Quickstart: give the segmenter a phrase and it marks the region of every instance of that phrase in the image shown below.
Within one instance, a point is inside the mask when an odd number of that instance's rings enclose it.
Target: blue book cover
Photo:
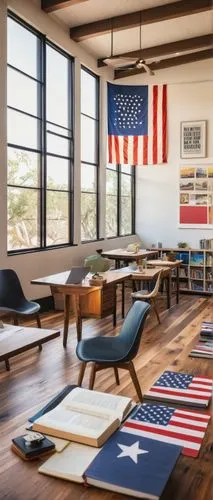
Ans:
[[[158,499],[162,493],[171,473],[182,450],[180,446],[173,445],[117,431],[106,443],[100,452],[89,466],[85,473],[87,483],[95,486],[141,498],[149,498],[153,500]]]

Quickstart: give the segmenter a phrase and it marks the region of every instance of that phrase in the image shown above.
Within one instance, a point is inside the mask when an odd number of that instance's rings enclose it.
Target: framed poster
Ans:
[[[180,167],[179,192],[179,223],[181,228],[187,227],[196,228],[202,228],[213,229],[213,165],[186,165]]]
[[[185,159],[190,158],[202,158],[206,157],[206,121],[204,120],[202,121],[181,122],[181,129],[180,133],[181,137],[180,136],[181,142],[181,150],[180,154],[181,158]]]

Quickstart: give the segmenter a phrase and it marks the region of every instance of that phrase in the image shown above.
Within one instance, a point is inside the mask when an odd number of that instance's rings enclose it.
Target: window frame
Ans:
[[[96,239],[89,239],[83,240],[81,235],[81,244],[89,243],[100,240],[100,216],[99,212],[100,206],[100,187],[99,183],[100,173],[100,77],[85,66],[81,64],[81,71],[85,71],[90,75],[95,78],[96,86],[96,94],[95,98],[96,110],[96,117],[93,117],[81,111],[80,113],[80,117],[83,116],[93,120],[96,124],[95,130],[96,130],[97,143],[96,150],[96,162],[92,163],[93,162],[84,161],[81,157],[81,165],[88,165],[93,166],[96,170],[96,191],[90,193],[96,195]],[[80,193],[80,197],[82,193],[88,193],[87,191],[83,191],[81,187]]]
[[[7,105],[7,109],[11,109],[23,115],[33,117],[40,125],[38,133],[38,148],[35,149],[7,142],[7,148],[16,149],[22,151],[26,151],[39,154],[39,186],[35,187],[21,186],[17,184],[7,184],[7,189],[11,187],[15,188],[30,189],[37,190],[39,194],[39,201],[38,218],[40,225],[39,231],[40,245],[35,247],[9,250],[7,246],[7,256],[46,251],[64,247],[75,246],[73,242],[74,234],[74,107],[74,58],[47,38],[39,31],[27,23],[13,12],[9,10],[7,12],[7,19],[9,18],[37,37],[37,41],[40,45],[37,62],[38,74],[38,79],[32,76],[7,62],[7,67],[12,69],[37,83],[38,87],[37,92],[37,109],[38,113],[37,117],[27,112],[11,106]],[[68,62],[68,106],[69,129],[47,120],[46,97],[46,84],[47,80],[46,67],[46,55],[48,46],[67,58]],[[68,189],[64,190],[47,188],[47,159],[49,156],[63,158],[63,156],[47,152],[47,136],[48,124],[65,129],[70,132],[69,139],[69,157],[64,157],[68,162]],[[68,194],[68,242],[51,245],[47,245],[47,195],[49,191],[64,192]],[[7,222],[7,232],[8,230],[8,220]],[[52,134],[59,136],[61,134]]]
[[[116,235],[110,236],[106,236],[106,239],[112,239],[130,236],[135,234],[135,192],[136,185],[135,180],[135,166],[130,165],[131,169],[131,173],[122,172],[122,164],[116,164],[116,169],[112,169],[107,166],[106,169],[107,170],[116,172],[117,176],[117,195],[116,193],[117,201],[117,228]],[[131,209],[132,207],[131,214],[131,232],[129,233],[121,234],[121,197],[122,199],[121,190],[121,176],[124,175],[131,177]],[[105,228],[106,226],[106,217],[105,219]],[[107,198],[107,192],[106,195]]]

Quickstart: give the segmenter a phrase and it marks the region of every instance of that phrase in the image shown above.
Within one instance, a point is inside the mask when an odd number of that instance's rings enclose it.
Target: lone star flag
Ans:
[[[152,399],[156,400],[174,402],[178,404],[183,404],[201,407],[207,407],[210,401],[212,394],[212,379],[204,376],[195,376],[188,374],[165,371],[157,381],[153,385],[145,396],[146,399]]]
[[[117,431],[106,443],[85,472],[86,482],[95,486],[141,498],[149,498],[154,500],[160,497],[179,456],[181,451],[181,447],[156,441],[139,436],[135,436],[130,434]]]
[[[199,412],[192,412],[187,410],[177,409],[159,404],[149,404],[143,403],[130,418],[126,420],[120,431],[132,434],[136,436],[141,436],[159,441],[176,445],[183,446],[182,453],[185,455],[193,457],[197,457],[209,422],[210,416]]]
[[[167,162],[167,85],[156,85],[130,86],[116,85],[108,83],[108,162],[114,164],[147,165],[161,164]]]

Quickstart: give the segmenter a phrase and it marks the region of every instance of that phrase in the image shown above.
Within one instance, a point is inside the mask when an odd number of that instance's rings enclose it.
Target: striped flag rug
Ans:
[[[132,417],[127,419],[120,430],[127,433],[144,437],[171,444],[182,446],[182,454],[193,457],[197,457],[209,422],[210,416],[197,412],[192,412],[184,409],[178,409],[160,404],[150,404],[142,403],[131,416]]]

